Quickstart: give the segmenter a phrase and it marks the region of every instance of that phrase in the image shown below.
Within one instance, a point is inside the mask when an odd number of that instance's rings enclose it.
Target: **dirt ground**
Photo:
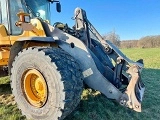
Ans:
[[[0,104],[10,105],[10,104],[14,105],[15,103],[14,98],[11,92],[10,84],[8,83],[6,84],[0,84]],[[8,72],[1,67],[0,68],[0,77],[3,77],[8,75]]]
[[[15,104],[14,97],[11,92],[10,84],[0,84],[0,104],[10,105],[14,105]]]

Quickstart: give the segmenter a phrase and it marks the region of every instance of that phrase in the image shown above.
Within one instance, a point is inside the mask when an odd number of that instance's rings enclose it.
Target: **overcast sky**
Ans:
[[[160,0],[60,0],[62,8],[62,12],[58,14],[55,10],[55,5],[51,5],[52,11],[52,15],[51,19],[52,23],[59,21],[60,22],[67,23],[71,28],[74,24],[74,20],[71,20],[71,17],[73,17],[75,7],[80,7],[84,9],[87,13],[87,16],[89,20],[101,34],[104,34],[109,32],[115,30],[118,35],[119,35],[121,40],[125,40],[138,39],[144,36],[151,35],[160,35]]]

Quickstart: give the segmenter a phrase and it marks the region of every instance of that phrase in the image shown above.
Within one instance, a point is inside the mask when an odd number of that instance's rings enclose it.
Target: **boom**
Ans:
[[[112,80],[107,80],[109,81],[115,86],[118,88],[120,88],[123,83],[127,84],[128,86],[124,92],[122,94],[119,90],[117,93],[119,93],[117,100],[121,105],[128,106],[128,107],[133,109],[136,111],[140,112],[141,110],[141,105],[142,99],[144,92],[144,84],[141,82],[140,75],[141,72],[143,67],[143,60],[139,60],[136,62],[133,61],[128,58],[113,44],[109,41],[108,40],[104,40],[102,37],[94,27],[89,21],[87,18],[86,12],[82,9],[78,8],[75,10],[76,30],[80,31],[81,35],[81,39],[86,41],[84,41],[87,45],[92,51],[98,53],[95,55],[102,54],[101,56],[106,56],[107,59],[101,62],[105,63],[106,60],[111,70],[112,68],[113,70],[113,76],[114,76]],[[114,60],[114,61],[116,64],[114,68],[113,67],[111,64],[110,59]],[[116,91],[114,90],[110,90],[112,89],[108,88],[108,91]],[[99,66],[99,62],[95,65]],[[108,85],[106,86],[111,86],[108,82]],[[92,47],[96,45],[96,49],[95,47]],[[114,92],[111,93],[114,94]],[[98,46],[98,50],[97,48]]]

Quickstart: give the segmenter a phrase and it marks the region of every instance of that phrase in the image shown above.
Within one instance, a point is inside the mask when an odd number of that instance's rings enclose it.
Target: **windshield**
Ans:
[[[50,16],[49,5],[50,5],[48,1],[47,3],[47,0],[25,0],[26,4],[28,10],[31,15],[32,19],[34,17],[39,17],[43,19],[44,20],[50,20]]]

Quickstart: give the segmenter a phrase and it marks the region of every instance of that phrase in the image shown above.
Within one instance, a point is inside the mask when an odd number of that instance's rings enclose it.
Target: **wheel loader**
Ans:
[[[102,36],[98,32],[90,22],[87,17],[85,10],[78,8],[75,9],[73,20],[75,20],[75,24],[72,28],[67,25],[60,22],[55,22],[55,24],[51,25],[50,20],[50,4],[56,3],[57,12],[61,12],[61,6],[59,1],[51,0],[0,0],[0,67],[7,67],[10,78],[11,89],[18,107],[21,111],[28,119],[39,120],[62,120],[75,109],[80,101],[81,93],[84,87],[85,86],[98,91],[107,98],[117,102],[118,103],[123,106],[135,110],[133,111],[141,112],[141,104],[145,88],[145,87],[141,79],[141,72],[143,68],[143,60],[141,59],[135,62],[126,57],[117,47],[108,40],[104,40]]]

